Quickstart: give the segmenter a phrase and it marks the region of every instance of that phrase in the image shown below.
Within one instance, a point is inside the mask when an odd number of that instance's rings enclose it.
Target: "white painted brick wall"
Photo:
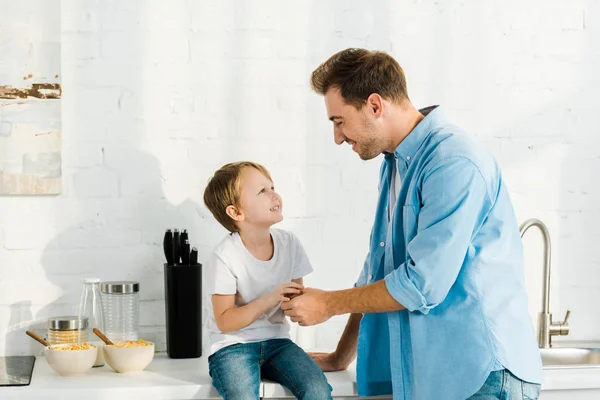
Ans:
[[[55,197],[0,197],[0,355],[34,352],[39,348],[22,333],[28,326],[41,331],[48,316],[75,312],[82,278],[94,275],[106,280],[131,279],[141,281],[141,317],[143,336],[155,340],[164,350],[164,313],[161,239],[165,227],[188,228],[203,261],[224,232],[201,203],[206,180],[216,168],[231,160],[252,159],[267,165],[285,202],[285,220],[280,226],[294,230],[302,240],[316,269],[306,283],[329,290],[352,286],[365,256],[375,204],[379,160],[363,163],[347,148],[335,147],[322,99],[309,91],[309,72],[337,50],[352,46],[389,50],[405,68],[411,96],[416,105],[443,104],[453,120],[473,133],[500,160],[520,220],[537,216],[548,224],[553,240],[552,312],[560,318],[568,306],[573,310],[570,339],[600,340],[600,277],[597,247],[600,236],[600,186],[594,176],[600,169],[600,102],[597,95],[600,85],[600,4],[593,0],[400,2],[369,3],[362,1],[128,1],[62,0],[63,158],[63,194]],[[526,237],[527,265],[526,272],[532,316],[541,304],[541,248],[538,234]],[[295,331],[296,339],[306,347],[333,347],[346,321],[338,316],[325,325]],[[12,1],[0,0],[3,21],[21,13]]]

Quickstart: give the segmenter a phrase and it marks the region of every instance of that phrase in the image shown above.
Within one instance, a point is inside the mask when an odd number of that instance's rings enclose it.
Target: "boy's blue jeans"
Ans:
[[[213,384],[221,396],[226,400],[252,400],[259,399],[259,392],[261,377],[280,383],[291,391],[297,399],[332,399],[331,394],[332,389],[322,371],[307,353],[289,339],[272,339],[259,342],[235,344],[222,348],[209,357],[209,373],[213,380]]]
[[[499,399],[506,400],[537,400],[540,393],[540,385],[522,381],[507,370],[502,370],[491,372],[483,386],[477,393],[467,400],[495,400]]]

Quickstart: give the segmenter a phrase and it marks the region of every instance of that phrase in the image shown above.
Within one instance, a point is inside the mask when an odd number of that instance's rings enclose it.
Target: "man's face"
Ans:
[[[353,106],[344,102],[339,88],[330,88],[324,96],[327,110],[328,118],[332,121],[334,130],[334,140],[336,144],[340,145],[345,142],[352,146],[352,150],[356,152],[362,160],[368,160],[378,156],[385,148],[382,141],[383,136],[377,130],[376,119],[366,103],[359,111]]]

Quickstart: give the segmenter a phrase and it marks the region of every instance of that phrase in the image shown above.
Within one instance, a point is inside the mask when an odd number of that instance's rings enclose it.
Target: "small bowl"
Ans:
[[[99,340],[97,341],[93,341],[87,342],[90,344],[97,347],[98,351],[97,352],[97,356],[93,367],[100,367],[104,365],[105,364],[103,348],[105,345],[104,341]]]
[[[90,349],[82,350],[54,350],[54,348],[58,348],[71,346],[73,344],[62,344],[60,345],[53,345],[45,348],[44,352],[46,360],[52,369],[58,374],[62,376],[80,375],[85,373],[92,368],[96,360],[98,350],[94,345]]]
[[[116,347],[112,345],[104,345],[104,357],[106,362],[111,368],[117,372],[122,373],[134,372],[141,371],[149,365],[154,357],[155,347],[154,343],[148,346],[132,347]]]

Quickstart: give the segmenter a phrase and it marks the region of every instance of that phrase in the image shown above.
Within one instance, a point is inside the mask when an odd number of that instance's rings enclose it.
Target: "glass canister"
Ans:
[[[139,339],[138,331],[139,329],[139,283],[131,281],[112,281],[101,283],[102,301],[104,312],[106,335],[111,341],[116,342]]]
[[[80,318],[77,316],[61,316],[57,317],[48,318],[48,335],[47,339],[50,344],[56,344],[79,343],[88,341],[88,334],[87,330],[88,324],[88,319],[84,317]]]
[[[89,332],[94,328],[99,329],[102,333],[105,330],[103,309],[100,288],[100,279],[96,278],[85,278],[83,282],[83,286],[81,294],[79,313],[80,316],[89,318],[88,319]],[[92,333],[87,334],[91,337]]]
[[[90,342],[98,348],[97,357],[94,367],[100,366],[104,365],[103,348],[104,343],[99,339],[92,329],[96,328],[104,333],[105,329],[103,309],[100,287],[101,282],[99,278],[84,278],[78,316],[87,317],[88,323],[88,327],[87,331]]]

